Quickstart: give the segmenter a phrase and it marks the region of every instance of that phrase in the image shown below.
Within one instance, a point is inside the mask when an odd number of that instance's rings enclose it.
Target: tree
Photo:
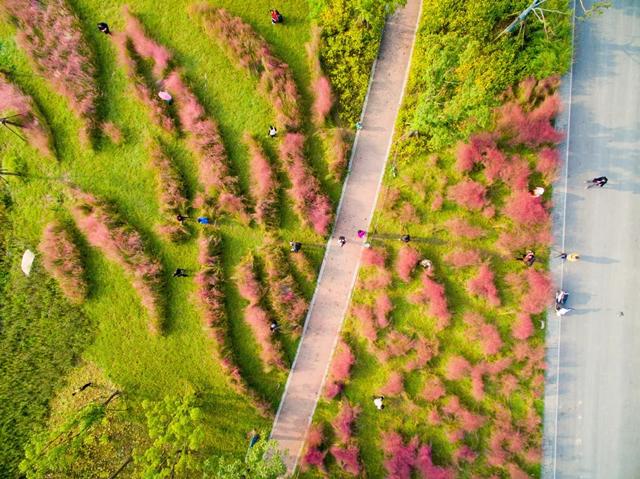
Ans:
[[[204,467],[204,479],[276,479],[286,473],[286,467],[280,455],[277,450],[277,442],[273,440],[260,440],[252,447],[251,447],[243,460],[226,457],[212,457],[205,462]]]
[[[202,448],[205,436],[203,423],[203,412],[197,405],[197,396],[192,392],[183,397],[167,396],[162,401],[154,402],[146,400],[142,402],[142,407],[145,413],[149,438],[152,444],[144,450],[135,450],[134,455],[134,461],[141,477],[152,479],[182,477],[194,477],[201,468],[200,456],[196,453]]]

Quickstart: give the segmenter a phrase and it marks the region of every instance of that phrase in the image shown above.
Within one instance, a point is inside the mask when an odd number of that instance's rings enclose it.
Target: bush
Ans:
[[[45,123],[41,120],[42,116],[32,98],[20,90],[17,86],[10,82],[6,75],[0,72],[0,116],[7,117],[14,115],[19,115],[9,120],[19,124],[20,130],[28,140],[31,145],[35,148],[43,155],[48,157],[52,156],[52,139],[50,130]]]
[[[429,306],[429,313],[437,319],[439,329],[443,329],[447,326],[451,316],[451,314],[448,309],[444,286],[432,280],[425,271],[422,275],[422,282],[424,287],[422,293],[427,301]]]
[[[419,252],[410,246],[405,245],[400,248],[396,261],[396,271],[401,280],[405,282],[409,282],[411,278],[411,274],[414,270],[421,257]]]
[[[512,331],[513,337],[520,340],[524,340],[530,337],[534,332],[534,327],[530,315],[525,313],[518,313],[517,317],[517,321],[513,324]]]
[[[494,283],[494,274],[486,263],[483,263],[480,267],[476,276],[467,282],[467,289],[469,293],[484,298],[494,307],[500,306],[501,302],[498,293],[497,289]]]
[[[314,466],[324,470],[324,459],[327,453],[320,450],[320,446],[324,439],[321,425],[316,424],[311,426],[307,432],[306,443],[306,450],[302,457],[302,469],[306,470]]]
[[[163,333],[164,311],[163,270],[160,262],[149,254],[139,233],[120,218],[111,205],[95,197],[76,188],[72,188],[71,192],[74,202],[72,209],[72,213],[78,227],[84,234],[91,245],[102,250],[111,260],[120,264],[133,278],[133,285],[140,297],[142,303],[149,313],[149,329],[153,334]]]
[[[88,292],[88,287],[85,276],[85,271],[80,253],[69,232],[58,221],[53,221],[44,228],[42,239],[38,247],[43,257],[43,264],[48,273],[55,279],[66,297],[76,304],[81,303],[85,300]]]
[[[95,128],[96,107],[99,93],[95,83],[96,73],[93,54],[84,38],[80,22],[64,0],[50,0],[45,3],[26,0],[6,0],[3,7],[16,19],[19,27],[18,42],[27,52],[43,76],[51,81],[56,89],[69,99],[74,110],[88,125],[82,136],[88,136],[89,132]]]
[[[151,163],[155,170],[158,180],[158,191],[160,206],[164,219],[163,223],[159,228],[161,233],[165,235],[170,239],[176,241],[185,239],[189,234],[187,229],[184,224],[176,219],[177,215],[181,214],[185,214],[188,208],[188,201],[184,193],[184,188],[182,179],[180,174],[167,154],[158,146],[154,145],[151,152]]]
[[[548,273],[529,268],[525,271],[525,276],[528,286],[527,291],[521,302],[522,310],[527,313],[534,314],[542,313],[552,303],[552,291],[553,293],[552,282]]]
[[[263,149],[255,139],[249,134],[245,132],[244,139],[245,143],[248,147],[250,156],[250,168],[252,191],[252,195],[256,203],[255,212],[255,219],[259,224],[273,226],[276,220],[276,209],[278,198],[278,184],[275,172]]]
[[[486,323],[481,315],[476,313],[468,312],[464,314],[464,322],[468,325],[471,338],[481,343],[482,348],[484,355],[493,355],[498,353],[502,347],[503,343],[499,332],[496,326]]]
[[[545,147],[538,154],[538,160],[536,164],[536,170],[541,173],[547,182],[551,183],[557,179],[560,162],[560,158],[558,150],[556,149]]]
[[[393,305],[390,298],[386,293],[382,292],[376,297],[375,306],[375,312],[376,320],[378,327],[383,328],[387,327],[389,324],[388,315],[393,309]]]
[[[287,133],[280,146],[280,157],[285,165],[292,184],[290,192],[297,212],[302,222],[312,227],[318,235],[325,235],[332,220],[331,205],[327,196],[322,193],[320,185],[316,177],[312,175],[304,157],[304,136],[299,133]]]
[[[165,87],[172,92],[181,124],[188,135],[188,144],[199,159],[198,168],[200,183],[204,186],[206,194],[211,195],[215,192],[220,194],[220,208],[231,214],[236,214],[242,220],[248,223],[248,216],[238,191],[237,177],[231,176],[229,168],[227,155],[218,126],[212,119],[206,117],[205,111],[194,94],[183,82],[178,72],[174,71],[166,78]]]
[[[464,357],[455,355],[450,358],[447,363],[446,372],[445,377],[450,380],[460,380],[464,378],[471,370],[471,366],[468,360],[467,361]]]
[[[456,249],[444,257],[444,260],[452,266],[456,268],[459,268],[476,265],[481,262],[481,258],[480,253],[476,250],[472,250],[470,249],[466,250]]]
[[[352,407],[347,400],[342,402],[340,411],[332,423],[334,430],[339,442],[346,444],[351,439],[353,430],[354,423],[360,411],[360,407]]]
[[[385,268],[386,251],[376,248],[366,248],[362,250],[361,261],[364,266],[376,266],[380,268]]]
[[[481,184],[475,181],[469,179],[465,179],[460,182],[450,187],[448,191],[448,197],[462,206],[472,210],[479,210],[487,205],[486,194],[486,188]]]
[[[441,380],[438,377],[434,376],[427,380],[421,394],[422,398],[429,402],[435,401],[442,397],[446,394],[446,390]]]
[[[325,389],[325,395],[328,399],[332,399],[341,392],[345,382],[349,379],[351,367],[355,362],[355,357],[346,343],[340,342],[331,363],[329,375]]]
[[[497,129],[509,138],[510,145],[523,145],[532,148],[545,144],[552,144],[559,143],[565,136],[554,129],[552,121],[559,111],[561,106],[561,99],[555,94],[548,97],[537,107],[530,112],[526,112],[521,105],[514,102],[507,103],[497,109]]]
[[[350,445],[343,448],[344,447],[331,446],[330,451],[336,461],[344,470],[346,472],[352,475],[356,476],[360,474],[359,451],[358,447],[355,445]]]
[[[531,226],[545,224],[549,221],[549,214],[542,202],[541,197],[534,197],[526,191],[515,191],[507,200],[503,212],[518,225],[527,226]]]
[[[387,471],[389,479],[410,479],[412,469],[415,463],[416,450],[418,446],[418,438],[415,437],[405,445],[402,438],[398,432],[383,432],[382,441],[382,448],[387,458],[384,462],[384,466]]]
[[[293,76],[288,65],[275,57],[271,51],[267,42],[249,25],[240,18],[232,15],[223,8],[217,8],[202,4],[195,9],[202,17],[205,31],[218,40],[230,55],[234,57],[240,66],[247,69],[259,78],[259,86],[262,93],[273,105],[276,112],[276,122],[281,128],[295,130],[301,126],[301,121],[298,103],[299,95]]]

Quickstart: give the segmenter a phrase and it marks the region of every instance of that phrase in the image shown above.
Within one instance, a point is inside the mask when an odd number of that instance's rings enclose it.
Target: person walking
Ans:
[[[411,238],[409,234],[404,234],[406,235],[401,236],[400,240],[405,243],[409,243],[411,240]]]
[[[283,21],[283,17],[277,9],[273,9],[270,11],[271,17],[271,21],[273,25],[284,22]]]
[[[268,136],[271,138],[275,138],[277,135],[277,130],[274,126],[270,125],[269,127]]]
[[[270,329],[271,333],[275,333],[279,328],[279,327],[278,323],[274,320],[272,320],[270,324]]]
[[[293,253],[295,253],[299,252],[302,246],[302,243],[293,241],[290,241],[289,243],[290,247],[290,251]]]
[[[609,179],[605,176],[600,176],[602,177],[597,177],[586,181],[587,185],[584,189],[589,189],[593,187],[597,186],[601,188],[605,186]]]
[[[573,311],[573,308],[567,308],[562,305],[560,305],[556,304],[555,309],[556,315],[559,317],[563,316],[571,311]]]
[[[366,231],[360,229],[360,230],[357,231],[357,237],[360,239],[364,238],[366,235]]]
[[[569,295],[570,294],[563,290],[558,290],[556,293],[555,298],[556,302],[556,306],[563,306],[566,302],[568,298]]]
[[[111,32],[107,23],[103,22],[99,22],[97,25],[98,30],[102,33],[107,35],[111,35]]]
[[[183,223],[187,218],[188,220],[188,216],[183,216],[185,215],[178,214],[177,216],[176,214],[176,219],[179,223]]]
[[[375,406],[378,410],[383,410],[385,406],[383,402],[384,402],[384,397],[382,396],[376,396],[378,397],[374,397],[373,402]]]
[[[342,247],[346,244],[346,240],[345,236],[340,236],[338,239],[338,241],[340,245],[340,247]]]
[[[185,269],[179,268],[177,268],[173,274],[173,277],[187,277],[188,275]]]

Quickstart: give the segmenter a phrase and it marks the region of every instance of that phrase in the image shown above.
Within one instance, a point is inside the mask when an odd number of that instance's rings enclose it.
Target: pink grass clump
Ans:
[[[500,306],[501,302],[494,281],[494,274],[486,263],[483,263],[480,267],[476,276],[470,279],[467,283],[467,289],[469,293],[486,299],[489,304],[495,307]]]
[[[431,452],[431,446],[422,444],[417,452],[414,465],[415,469],[420,475],[421,478],[436,479],[453,479],[456,477],[456,473],[451,469],[436,465],[433,462]]]
[[[506,103],[497,109],[497,129],[509,138],[511,145],[523,145],[530,148],[534,148],[544,144],[553,144],[558,143],[565,137],[553,127],[552,120],[561,109],[561,99],[556,93],[544,99],[538,106],[527,112],[522,105],[515,102]]]
[[[316,467],[323,471],[324,471],[324,459],[326,455],[326,451],[323,452],[320,447],[324,440],[322,428],[320,425],[316,424],[310,427],[307,433],[305,451],[302,456],[301,463],[302,468],[304,471],[308,470],[312,467]]]
[[[548,183],[554,182],[557,177],[560,164],[560,156],[558,150],[553,148],[545,147],[538,154],[538,160],[536,164],[536,171],[540,172]]]
[[[460,182],[450,187],[448,191],[448,197],[462,206],[472,210],[479,210],[487,205],[486,192],[486,188],[480,183],[469,179],[465,179]]]
[[[392,273],[385,269],[377,268],[373,274],[368,276],[366,279],[361,279],[359,287],[362,289],[371,291],[383,289],[387,287],[391,284],[392,280]]]
[[[388,379],[386,383],[380,390],[380,394],[387,396],[395,396],[401,394],[404,390],[404,382],[402,374],[398,372],[392,372]]]
[[[308,282],[315,282],[316,276],[316,268],[303,251],[299,251],[296,253],[290,252],[289,257],[291,262],[300,275],[304,277]]]
[[[446,390],[443,383],[437,376],[434,376],[429,378],[425,384],[421,394],[421,397],[427,401],[432,402],[437,400],[442,397],[446,394]]]
[[[262,93],[272,104],[276,113],[276,120],[279,126],[284,129],[296,130],[301,126],[301,120],[298,102],[300,97],[291,71],[288,65],[274,56],[267,42],[249,25],[240,18],[231,14],[225,9],[212,7],[204,4],[196,8],[196,12],[201,15],[205,31],[218,40],[229,54],[236,59],[240,66],[247,69],[259,79],[259,88]]]
[[[377,329],[374,322],[373,311],[370,306],[359,304],[357,304],[352,307],[352,313],[358,320],[360,324],[360,328],[363,336],[373,343],[377,338]]]
[[[416,452],[418,445],[418,438],[414,437],[405,445],[401,435],[394,431],[382,433],[382,449],[385,454],[384,466],[387,472],[387,479],[410,479],[412,469],[415,463]]]
[[[198,288],[197,294],[203,307],[204,313],[203,318],[206,327],[216,334],[217,339],[223,338],[222,332],[226,318],[225,300],[223,287],[224,275],[222,267],[221,250],[222,249],[221,238],[219,234],[201,235],[198,241],[198,249],[199,253],[198,258],[201,268],[195,277],[195,281]]]
[[[468,375],[471,370],[471,365],[468,360],[461,356],[455,355],[448,359],[447,363],[445,377],[450,380],[460,380],[464,378]]]
[[[357,417],[360,412],[360,407],[352,407],[347,400],[342,402],[340,411],[332,423],[336,435],[339,441],[344,444],[348,443],[352,436],[354,424]]]
[[[439,343],[437,339],[433,338],[432,339],[418,338],[413,342],[415,353],[415,357],[408,361],[405,365],[405,371],[409,372],[419,368],[424,368],[432,358],[438,355],[439,349]]]
[[[165,87],[173,94],[179,118],[184,129],[188,134],[188,145],[198,158],[199,179],[207,194],[220,193],[220,209],[225,209],[229,213],[238,215],[241,220],[248,222],[248,217],[242,199],[239,195],[237,178],[231,175],[229,168],[227,155],[217,123],[213,119],[207,117],[204,109],[189,87],[185,84],[177,71],[173,71],[165,81]]]
[[[329,375],[325,389],[325,395],[328,399],[332,399],[343,390],[345,382],[349,379],[351,368],[355,362],[355,357],[347,344],[343,342],[340,342],[331,363]]]
[[[382,250],[378,248],[366,248],[362,250],[361,261],[364,266],[376,266],[384,269],[386,257],[386,251]]]
[[[314,121],[318,126],[323,124],[333,105],[333,97],[330,83],[328,78],[323,75],[313,81],[314,100],[312,108]]]
[[[56,90],[68,98],[74,110],[87,123],[83,133],[83,139],[87,138],[89,132],[95,128],[96,107],[99,94],[95,81],[96,73],[94,55],[84,37],[80,21],[64,0],[51,0],[44,2],[25,0],[6,0],[3,7],[18,23],[18,42],[27,52],[43,76],[51,81]]]
[[[515,191],[507,200],[503,212],[516,223],[523,226],[530,226],[543,224],[549,221],[549,214],[542,201],[541,197],[535,197],[526,191]]]
[[[406,355],[413,347],[414,343],[409,337],[396,330],[392,330],[387,336],[385,342],[386,350],[391,357],[398,357]]]
[[[503,343],[499,332],[495,325],[486,323],[484,319],[480,314],[472,312],[466,312],[463,318],[465,323],[468,327],[469,334],[472,339],[480,342],[484,355],[492,355],[497,354],[502,347]]]
[[[320,184],[316,177],[311,173],[304,156],[304,136],[299,133],[287,133],[280,146],[280,156],[287,169],[292,186],[290,192],[296,210],[302,221],[313,228],[318,235],[325,235],[332,220],[331,204],[327,196],[321,192]]]
[[[517,314],[517,318],[516,322],[512,325],[512,333],[513,337],[520,340],[524,340],[530,337],[534,332],[534,328],[533,323],[529,314],[521,312]]]
[[[263,296],[263,289],[255,274],[255,261],[253,255],[250,253],[240,262],[236,268],[236,283],[241,296],[251,304],[258,304],[261,300]]]
[[[451,317],[448,307],[444,286],[432,280],[426,272],[424,272],[421,277],[423,285],[422,294],[429,306],[429,313],[436,318],[439,329],[444,329],[448,324]]]
[[[125,31],[127,37],[131,40],[132,46],[136,53],[141,57],[153,61],[153,76],[157,79],[163,78],[166,72],[172,57],[168,49],[151,39],[146,33],[144,28],[138,19],[130,12],[130,11],[126,5],[123,10],[126,22]]]
[[[377,325],[378,327],[383,328],[387,327],[389,324],[388,314],[393,310],[393,304],[387,293],[383,292],[376,297],[375,304],[375,314]]]
[[[44,228],[42,239],[38,247],[43,259],[43,264],[48,273],[55,279],[66,297],[74,303],[79,304],[84,301],[88,293],[88,287],[81,255],[69,232],[57,221],[53,221]]]
[[[361,470],[359,459],[359,450],[357,446],[353,444],[345,447],[332,446],[330,449],[331,454],[333,455],[337,463],[342,467],[344,471],[352,475],[357,476],[360,474]]]
[[[171,240],[176,241],[185,239],[188,235],[188,231],[184,224],[176,220],[177,215],[186,213],[188,206],[188,201],[184,193],[184,187],[182,179],[172,160],[161,147],[156,145],[152,147],[151,156],[151,163],[156,173],[158,186],[157,186],[160,205],[161,210],[163,214],[163,222],[159,229],[161,233],[165,235]]]
[[[396,272],[402,281],[409,282],[411,278],[411,274],[420,260],[421,257],[419,252],[410,246],[406,245],[400,248],[395,264]]]
[[[335,181],[341,181],[345,174],[348,166],[350,147],[348,139],[349,131],[335,127],[328,136],[329,144],[327,148],[328,152],[328,165],[330,173]]]
[[[458,143],[456,150],[456,168],[463,173],[471,171],[474,167],[476,163],[480,163],[483,159],[483,156],[489,148],[495,148],[495,141],[492,135],[488,133],[479,133],[471,136],[468,143]]]
[[[432,212],[440,211],[443,205],[444,201],[444,199],[441,193],[435,193],[433,196],[431,206],[430,208]]]
[[[452,266],[456,268],[459,268],[476,265],[481,262],[481,258],[480,254],[477,250],[469,249],[464,250],[462,249],[456,249],[449,253],[443,259]]]
[[[548,273],[529,268],[525,271],[525,276],[528,286],[527,291],[521,301],[522,310],[527,313],[534,314],[542,313],[549,305],[552,301],[552,282]]]
[[[505,184],[509,186],[512,190],[524,192],[528,191],[529,178],[531,171],[528,162],[522,158],[516,155],[514,155],[502,168],[500,171],[500,177]]]
[[[278,199],[278,184],[275,172],[263,149],[255,139],[249,134],[245,132],[244,141],[248,147],[250,156],[251,192],[256,204],[254,217],[259,224],[266,225],[273,225],[275,221],[276,207]]]
[[[13,115],[19,115],[9,119],[12,123],[17,123],[20,127],[10,126],[13,129],[19,128],[21,133],[26,137],[29,143],[43,155],[48,157],[52,156],[52,147],[53,143],[50,130],[45,123],[41,120],[42,116],[32,98],[20,90],[16,85],[9,81],[8,77],[0,72],[0,117],[10,117]]]
[[[470,239],[476,239],[485,235],[485,230],[481,227],[472,225],[464,219],[460,218],[455,218],[448,220],[445,224],[445,226],[452,235]]]
[[[91,245],[102,250],[108,258],[120,264],[133,278],[133,285],[149,315],[149,329],[153,334],[162,334],[164,318],[164,295],[163,270],[160,262],[151,256],[146,248],[139,232],[123,221],[110,204],[76,188],[72,188],[71,192],[74,202],[71,212],[78,227],[83,233]]]

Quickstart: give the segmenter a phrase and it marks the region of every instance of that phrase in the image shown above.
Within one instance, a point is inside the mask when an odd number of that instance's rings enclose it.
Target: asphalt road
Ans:
[[[639,285],[640,179],[640,0],[613,0],[614,5],[601,16],[576,23],[573,72],[565,80],[563,88],[567,102],[562,121],[568,128],[566,147],[567,167],[555,190],[555,231],[557,248],[581,253],[581,260],[573,264],[554,260],[553,268],[557,279],[569,293],[569,306],[576,309],[559,320],[551,314],[548,321],[548,366],[545,411],[544,459],[543,476],[547,478],[640,478],[640,290]],[[584,180],[605,174],[610,181],[604,188],[584,189]]]

